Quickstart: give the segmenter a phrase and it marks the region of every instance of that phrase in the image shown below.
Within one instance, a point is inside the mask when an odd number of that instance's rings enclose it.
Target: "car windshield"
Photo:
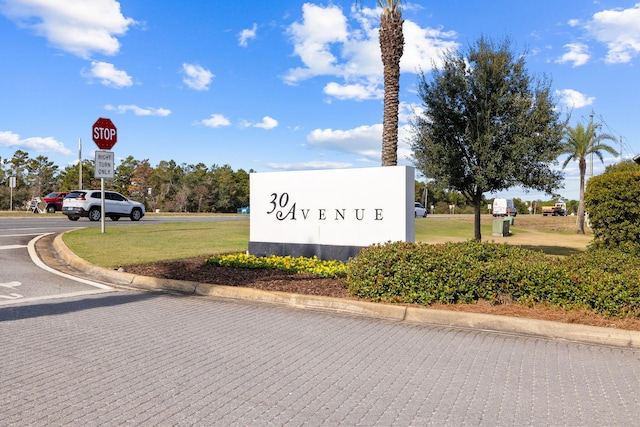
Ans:
[[[65,198],[70,198],[68,199],[75,198],[83,198],[86,193],[83,191],[73,191],[69,193]]]

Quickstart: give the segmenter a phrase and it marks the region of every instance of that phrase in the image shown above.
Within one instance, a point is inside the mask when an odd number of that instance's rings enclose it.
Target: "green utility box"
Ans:
[[[505,237],[510,235],[510,225],[512,221],[509,217],[498,219],[494,219],[493,223],[492,236],[498,236]]]

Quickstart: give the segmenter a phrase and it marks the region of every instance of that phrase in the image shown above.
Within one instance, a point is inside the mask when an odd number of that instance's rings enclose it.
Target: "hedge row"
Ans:
[[[571,309],[587,309],[614,317],[640,317],[640,259],[631,255],[610,251],[594,250],[564,258],[550,257],[542,253],[508,245],[470,241],[435,245],[400,242],[372,246],[363,250],[348,265],[347,282],[351,295],[378,301],[426,304],[474,303],[482,299],[497,304],[512,301],[529,305],[544,303]]]

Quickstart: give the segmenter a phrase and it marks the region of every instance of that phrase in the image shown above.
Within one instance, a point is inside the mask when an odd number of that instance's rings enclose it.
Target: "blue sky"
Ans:
[[[257,172],[380,166],[382,111],[382,68],[377,36],[380,12],[377,0],[331,2],[280,0],[276,2],[230,1],[0,0],[0,157],[9,159],[18,148],[35,157],[43,154],[62,168],[77,161],[79,138],[83,144],[83,158],[93,160],[96,147],[91,138],[91,127],[98,117],[110,117],[118,129],[118,142],[113,149],[116,158],[148,159],[153,167],[164,159],[189,164],[224,165]],[[640,152],[640,3],[635,0],[535,0],[450,0],[446,1],[403,1],[405,52],[402,60],[399,164],[410,165],[407,121],[421,104],[416,94],[417,70],[429,71],[445,49],[463,48],[483,35],[497,40],[509,36],[517,52],[527,52],[527,67],[532,74],[549,76],[561,110],[572,115],[571,124],[588,121],[590,115],[618,140],[613,144],[627,159]],[[578,199],[578,167],[574,162],[565,169],[565,188],[559,192],[568,199]],[[503,194],[530,199],[544,196],[515,189]],[[620,159],[608,158],[594,164],[594,175]]]

